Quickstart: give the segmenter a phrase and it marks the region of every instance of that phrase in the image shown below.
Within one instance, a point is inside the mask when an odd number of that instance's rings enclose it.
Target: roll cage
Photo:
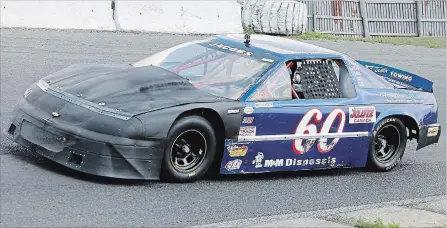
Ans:
[[[293,55],[288,55],[288,56],[279,60],[262,74],[262,75],[245,94],[241,97],[241,101],[256,101],[260,102],[265,101],[279,101],[276,99],[265,99],[255,100],[251,99],[255,93],[273,77],[277,74],[286,74],[289,84],[290,98],[284,98],[279,100],[322,99],[333,98],[356,98],[360,87],[349,62],[344,56],[328,55],[325,56],[321,55],[315,57],[311,56]],[[306,81],[308,91],[300,94],[294,87],[294,76],[299,70],[296,65],[297,62],[305,65],[307,69],[301,68],[300,72],[308,75],[301,78],[301,81]],[[319,83],[324,86],[316,89],[318,90],[313,89],[310,85]],[[325,89],[332,90],[332,94],[317,93]],[[313,74],[319,74],[324,78],[319,80],[317,78],[310,76]],[[268,82],[274,85],[280,80],[276,78]],[[331,64],[335,66],[336,70]]]

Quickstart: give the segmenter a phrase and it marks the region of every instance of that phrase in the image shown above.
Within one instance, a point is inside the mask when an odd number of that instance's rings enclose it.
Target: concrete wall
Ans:
[[[116,5],[117,9],[117,18],[123,30],[147,31],[154,32],[179,33],[197,33],[201,34],[226,33],[239,33],[243,31],[241,23],[241,5],[235,1],[118,1]]]
[[[13,27],[36,28],[69,29],[86,29],[109,30],[115,30],[115,24],[113,20],[113,12],[110,1],[0,1],[1,11],[0,10],[1,21],[1,27]]]

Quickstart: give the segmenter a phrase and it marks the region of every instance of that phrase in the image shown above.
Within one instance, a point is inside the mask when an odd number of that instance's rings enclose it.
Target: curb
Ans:
[[[379,218],[386,224],[397,223],[402,227],[447,227],[446,204],[446,195],[405,200],[393,201],[382,203],[357,206],[334,208],[335,209],[322,210],[280,215],[267,216],[229,221],[215,223],[196,226],[193,227],[355,227],[357,220],[362,218],[372,222]]]

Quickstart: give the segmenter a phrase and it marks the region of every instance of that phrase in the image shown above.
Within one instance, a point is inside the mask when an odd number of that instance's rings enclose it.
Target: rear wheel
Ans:
[[[175,122],[168,134],[167,141],[162,163],[161,179],[164,181],[173,182],[187,182],[196,180],[202,177],[207,171],[213,162],[216,152],[216,139],[215,134],[211,125],[205,118],[198,116],[187,116]]]
[[[378,123],[374,130],[373,135],[373,139],[369,151],[367,165],[367,169],[374,171],[389,171],[393,169],[400,161],[404,153],[406,146],[407,138],[407,134],[405,126],[402,121],[396,118],[387,118]]]

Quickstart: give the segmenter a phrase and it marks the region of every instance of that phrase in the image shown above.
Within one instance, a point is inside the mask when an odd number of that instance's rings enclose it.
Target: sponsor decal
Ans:
[[[225,139],[225,144],[226,146],[234,144],[236,144],[238,141],[234,139]]]
[[[386,73],[388,72],[388,68],[380,67],[366,65],[365,67],[369,69],[375,73]]]
[[[266,58],[262,58],[261,60],[263,61],[270,62],[270,63],[274,62],[274,60]]]
[[[226,163],[225,168],[229,171],[241,169],[240,168],[242,164],[242,160],[238,159],[234,159],[236,160],[232,160]]]
[[[245,124],[252,124],[254,120],[254,117],[244,117],[242,123]]]
[[[376,111],[375,106],[366,106],[364,107],[349,107],[349,122],[350,124],[361,123],[372,123],[376,122]]]
[[[225,50],[229,50],[229,51],[244,55],[249,56],[253,55],[253,53],[243,50],[236,48],[221,44],[217,43],[212,43],[208,45],[212,46]]]
[[[254,112],[254,108],[252,107],[245,107],[244,109],[244,113],[247,114],[252,114]]]
[[[395,80],[391,78],[383,77],[383,78],[389,82],[403,87],[407,88],[411,87],[409,85],[404,83],[400,81]]]
[[[24,93],[24,97],[26,98],[32,91],[31,87],[30,89],[29,87]]]
[[[259,103],[255,103],[255,108],[269,108],[273,107],[273,103],[271,102],[261,102]]]
[[[254,126],[242,126],[240,127],[239,136],[255,136],[256,134],[256,127]]]
[[[248,148],[247,146],[243,145],[244,146],[236,145],[230,145],[226,147],[229,153],[230,157],[238,157],[245,156],[247,154]]]
[[[390,98],[413,98],[417,95],[413,94],[396,93],[385,92],[383,93],[378,94],[383,97]]]
[[[231,109],[226,112],[229,114],[237,114],[241,111],[238,109]]]
[[[258,154],[252,162],[255,166],[255,168],[266,168],[279,167],[302,166],[310,166],[314,165],[329,166],[335,166],[335,165],[337,161],[335,157],[320,158],[298,159],[293,158],[287,159],[265,159],[264,161],[264,156],[262,152],[258,152]]]
[[[337,108],[332,111],[327,117],[324,121],[320,129],[315,125],[322,121],[323,116],[322,112],[318,109],[312,109],[305,114],[299,123],[296,129],[294,134],[327,134],[333,126],[336,119],[339,119],[339,123],[336,127],[336,133],[343,133],[345,125],[346,117],[345,112],[341,109]],[[317,145],[317,149],[322,153],[326,153],[332,150],[338,142],[340,138],[334,138],[329,144],[327,138],[319,138],[317,139],[302,139],[294,140],[293,144],[293,148],[296,154],[301,155],[305,153],[318,141]]]
[[[427,137],[431,137],[439,135],[438,134],[439,128],[437,127],[430,127],[429,129],[428,127],[427,136]]]
[[[401,73],[398,73],[393,71],[390,74],[392,79],[393,78],[394,78],[402,80],[409,82],[413,81],[412,80],[412,76]]]
[[[259,168],[263,167],[262,162],[264,158],[264,154],[262,152],[258,152],[256,156],[255,155],[255,159],[252,161],[252,165],[253,163],[255,166],[255,168]]]
[[[420,99],[415,99],[417,95],[416,94],[408,93],[390,93],[386,92],[384,93],[380,93],[379,96],[386,98],[386,102],[389,103],[422,103],[422,100]]]

